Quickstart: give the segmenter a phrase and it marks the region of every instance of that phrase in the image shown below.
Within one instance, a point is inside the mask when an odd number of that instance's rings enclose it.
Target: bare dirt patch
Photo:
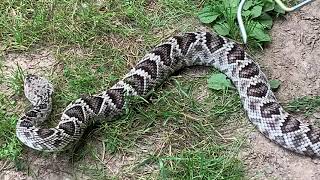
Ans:
[[[320,64],[319,60],[320,56],[320,21],[319,12],[320,2],[317,1],[297,12],[287,15],[285,19],[277,21],[272,30],[272,35],[273,41],[260,58],[260,63],[268,75],[269,79],[277,79],[281,81],[281,87],[276,94],[281,103],[287,102],[295,98],[305,96],[311,96],[320,95]],[[285,150],[264,138],[260,133],[254,132],[249,134],[249,147],[244,149],[241,155],[245,161],[249,179],[305,179],[312,180],[319,179],[320,171],[320,163],[319,159],[312,159],[307,157],[303,157]]]
[[[305,180],[303,179],[314,180],[319,179],[320,171],[320,163],[319,159],[313,159],[306,157],[301,156],[288,151],[280,147],[269,141],[258,132],[252,132],[249,136],[250,143],[249,147],[244,149],[240,155],[244,159],[247,172],[249,179],[280,179],[287,180],[297,179]]]
[[[281,87],[277,94],[277,96],[281,102],[291,100],[294,98],[300,97],[308,95],[312,96],[320,94],[320,70],[320,52],[319,48],[320,44],[320,19],[319,12],[320,2],[315,2],[300,11],[287,15],[285,19],[277,21],[272,30],[272,35],[273,41],[268,48],[266,48],[260,62],[266,69],[268,73],[268,77],[271,79],[279,79],[282,83]]]
[[[49,75],[53,72],[54,64],[55,63],[53,54],[47,49],[43,49],[36,52],[28,53],[9,53],[4,55],[4,62],[3,73],[4,77],[12,77],[15,72],[16,72],[19,66],[22,70],[27,73],[31,73],[41,75]],[[9,95],[11,95],[10,88],[8,83],[4,83],[0,85],[0,90],[5,93]],[[4,82],[8,82],[9,80],[8,79]]]
[[[26,53],[8,53],[5,57],[5,66],[6,68],[5,75],[10,76],[10,74],[9,73],[17,69],[17,66],[19,66],[24,70],[28,71],[28,73],[38,73],[44,75],[51,75],[47,72],[52,73],[54,70],[55,59],[53,53],[48,49],[41,49],[36,52]]]

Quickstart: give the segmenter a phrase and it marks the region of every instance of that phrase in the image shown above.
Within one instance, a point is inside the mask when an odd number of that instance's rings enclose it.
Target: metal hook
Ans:
[[[280,0],[274,0],[282,9],[288,12],[290,12],[298,9],[307,4],[312,2],[313,1],[315,0],[307,0],[303,1],[300,3],[292,7],[288,7]]]
[[[243,39],[244,44],[248,43],[247,42],[247,34],[244,25],[242,17],[242,11],[244,4],[246,0],[241,0],[238,7],[237,12],[237,19],[241,34],[241,35]],[[296,10],[307,4],[315,0],[306,0],[292,7],[288,7],[280,0],[274,0],[284,11],[289,12]]]

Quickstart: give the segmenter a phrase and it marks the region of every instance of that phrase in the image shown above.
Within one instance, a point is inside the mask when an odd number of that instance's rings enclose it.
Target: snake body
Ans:
[[[45,79],[34,75],[27,75],[25,82],[25,95],[29,99],[33,106],[30,110],[25,113],[18,121],[16,128],[17,137],[26,145],[34,149],[42,151],[57,151],[62,150],[73,144],[79,140],[90,123],[113,117],[122,113],[126,106],[128,97],[133,96],[140,96],[145,97],[150,91],[158,86],[174,72],[184,67],[197,65],[206,66],[212,66],[224,73],[230,78],[238,91],[246,113],[249,119],[262,134],[272,141],[287,149],[303,155],[312,156],[320,156],[320,133],[319,129],[295,119],[282,108],[271,90],[266,77],[259,67],[240,45],[224,37],[207,32],[193,32],[177,36],[173,36],[163,43],[157,46],[145,55],[139,63],[132,69],[119,81],[109,89],[96,95],[82,97],[69,104],[62,114],[61,120],[55,128],[43,128],[39,126],[47,117],[51,110],[51,95],[53,91],[52,85]]]

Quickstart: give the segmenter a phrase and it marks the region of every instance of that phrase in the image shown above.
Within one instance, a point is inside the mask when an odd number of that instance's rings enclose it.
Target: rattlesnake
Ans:
[[[16,133],[18,138],[26,145],[34,149],[42,151],[56,151],[65,149],[79,140],[83,134],[85,129],[94,121],[102,121],[108,118],[111,118],[122,113],[128,103],[127,99],[131,96],[140,96],[145,97],[150,91],[158,86],[174,72],[184,67],[197,65],[206,66],[212,66],[224,73],[230,78],[238,91],[246,113],[250,120],[261,133],[274,142],[287,149],[295,152],[309,156],[320,156],[320,132],[318,128],[301,122],[293,118],[281,107],[272,91],[265,75],[260,68],[244,50],[242,46],[224,37],[207,32],[195,32],[171,37],[165,42],[157,46],[143,57],[141,61],[132,69],[119,81],[109,89],[96,95],[82,97],[69,104],[62,114],[61,120],[55,128],[42,128],[38,126],[46,119],[51,110],[53,87],[46,79],[33,75],[26,76],[24,93],[32,104],[34,106],[22,116],[18,121],[16,127]]]

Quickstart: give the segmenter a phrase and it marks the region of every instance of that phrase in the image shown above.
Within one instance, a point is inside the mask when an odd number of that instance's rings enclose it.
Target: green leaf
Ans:
[[[229,79],[228,80],[226,75],[222,73],[217,73],[219,74],[214,74],[207,80],[208,84],[208,87],[215,90],[223,90],[228,88],[232,88],[232,84],[230,80]]]
[[[251,11],[251,14],[253,18],[259,17],[261,15],[262,11],[262,6],[254,6]]]
[[[268,0],[266,1],[265,2],[263,8],[263,12],[266,12],[274,10],[275,6],[275,2],[272,0]]]
[[[285,11],[277,4],[275,4],[274,11],[279,13],[280,14],[285,14]]]
[[[240,2],[239,0],[229,0],[225,1],[225,2],[227,6],[225,7],[229,7],[233,8],[238,7],[238,6]]]
[[[258,22],[263,26],[266,28],[271,29],[273,22],[272,17],[266,13],[262,13],[260,17],[258,18]]]
[[[199,13],[198,16],[201,22],[204,23],[211,23],[217,19],[220,14],[214,11],[213,10],[210,6],[208,6],[204,7]]]
[[[260,42],[271,42],[271,38],[264,29],[264,27],[259,23],[257,23],[254,29],[250,32],[249,36],[253,37]]]
[[[216,32],[220,35],[224,36],[229,35],[230,31],[229,27],[227,23],[222,23],[224,24],[218,24],[214,25],[214,28],[215,32]]]
[[[251,6],[252,8],[253,3],[252,0],[247,0],[244,5],[243,8],[243,10],[248,10]]]
[[[249,17],[251,15],[251,11],[249,10],[245,10],[247,11],[243,11],[242,14],[243,17]]]
[[[272,90],[277,90],[280,86],[281,82],[278,80],[270,80],[269,83]]]

